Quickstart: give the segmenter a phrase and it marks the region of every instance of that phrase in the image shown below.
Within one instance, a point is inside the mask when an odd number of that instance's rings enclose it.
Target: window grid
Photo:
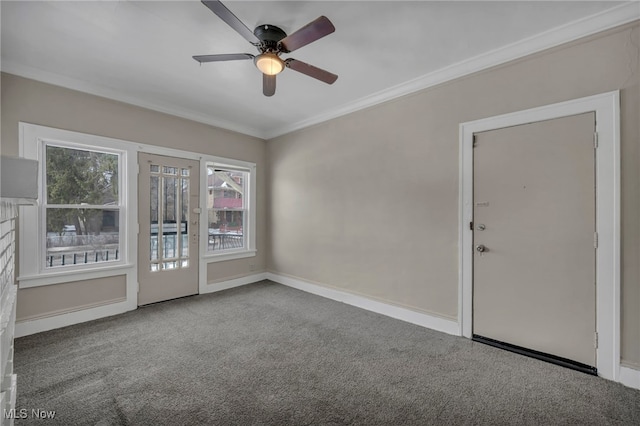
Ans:
[[[165,270],[188,268],[190,264],[189,259],[189,241],[188,236],[189,202],[190,172],[189,168],[183,168],[153,164],[150,164],[151,183],[150,224],[151,222],[150,272]],[[169,223],[172,217],[175,224],[175,236],[165,234],[165,224]],[[168,185],[171,185],[172,191],[168,193]],[[168,205],[173,198],[172,208]],[[166,229],[171,233],[170,227]]]

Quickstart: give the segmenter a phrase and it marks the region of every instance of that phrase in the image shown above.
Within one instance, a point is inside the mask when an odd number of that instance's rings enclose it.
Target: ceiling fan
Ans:
[[[220,54],[193,56],[194,59],[200,63],[210,62],[253,59],[256,66],[263,74],[263,95],[268,96],[275,95],[276,81],[276,75],[286,67],[329,84],[333,84],[339,76],[329,72],[293,58],[281,59],[281,54],[292,52],[325,36],[334,32],[335,28],[328,18],[321,16],[288,36],[281,28],[268,24],[259,25],[253,32],[247,27],[227,8],[219,1],[213,1],[202,0],[202,3],[232,28],[258,49],[260,53],[256,55],[248,53]]]

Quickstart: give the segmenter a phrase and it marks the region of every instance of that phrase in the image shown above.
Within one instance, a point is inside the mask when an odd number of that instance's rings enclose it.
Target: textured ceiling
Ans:
[[[1,1],[1,66],[4,71],[120,100],[265,138],[329,117],[336,111],[348,111],[383,99],[397,88],[458,64],[540,36],[576,21],[611,10],[618,10],[630,6],[618,2],[570,1],[566,2],[516,1],[509,2],[353,1],[225,1],[225,5],[252,30],[258,24],[275,24],[290,33],[323,14],[335,24],[336,32],[288,55],[340,75],[338,81],[330,86],[288,69],[279,75],[276,94],[270,98],[262,96],[261,75],[251,61],[222,62],[199,65],[190,56],[219,53],[256,53],[255,48],[225,24],[199,1],[173,1],[19,2]]]

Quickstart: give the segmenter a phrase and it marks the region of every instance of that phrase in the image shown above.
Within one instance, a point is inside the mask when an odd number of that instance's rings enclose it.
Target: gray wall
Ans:
[[[269,223],[270,243],[268,268],[272,271],[450,319],[456,319],[458,304],[458,130],[459,123],[620,89],[622,102],[622,360],[628,365],[640,367],[640,176],[639,172],[640,156],[640,86],[638,68],[639,27],[638,22],[435,87],[271,140],[268,144],[269,172]]]
[[[1,122],[1,150],[3,155],[18,156],[18,121],[119,139],[253,162],[257,164],[257,257],[209,264],[207,270],[207,282],[216,282],[253,274],[265,270],[266,264],[266,197],[266,141],[161,113],[103,98],[3,73],[1,77],[2,97]],[[122,276],[109,279],[83,281],[19,290],[17,314],[19,320],[39,318],[120,301],[126,296]]]

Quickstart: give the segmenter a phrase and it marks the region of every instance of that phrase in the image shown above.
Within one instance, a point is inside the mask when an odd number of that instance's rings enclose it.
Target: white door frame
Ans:
[[[459,290],[458,320],[462,336],[472,338],[473,251],[473,231],[469,228],[473,218],[473,133],[591,112],[596,112],[596,130],[598,137],[598,147],[596,151],[596,228],[598,235],[598,246],[596,258],[596,331],[598,335],[598,345],[596,355],[596,366],[601,377],[617,381],[619,377],[620,361],[620,147],[619,90],[606,93],[460,124],[459,145],[460,158],[459,223]]]

